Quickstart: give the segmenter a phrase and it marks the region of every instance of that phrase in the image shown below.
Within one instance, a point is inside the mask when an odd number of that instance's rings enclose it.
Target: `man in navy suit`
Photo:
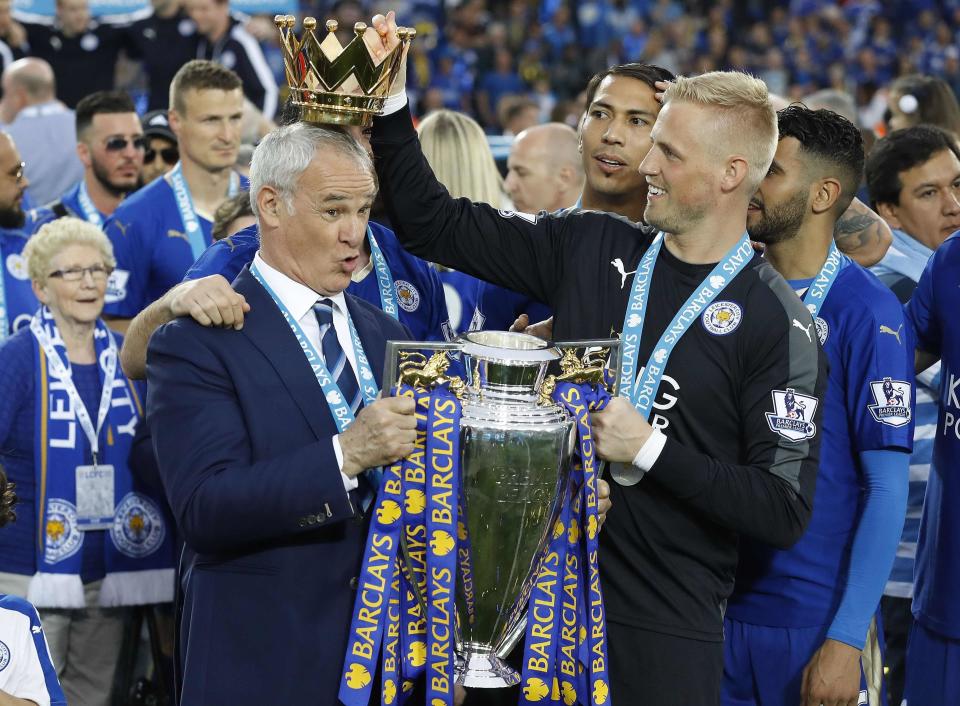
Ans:
[[[371,159],[349,136],[298,123],[273,132],[259,144],[251,166],[251,200],[261,231],[260,251],[232,284],[250,306],[241,328],[204,327],[188,317],[165,324],[152,337],[148,353],[148,417],[164,486],[185,544],[179,578],[178,693],[181,706],[296,704],[335,704],[368,522],[365,511],[377,486],[376,469],[412,452],[415,438],[414,406],[408,398],[374,398],[384,365],[385,341],[410,337],[404,327],[376,308],[343,292],[357,263],[377,185]]]

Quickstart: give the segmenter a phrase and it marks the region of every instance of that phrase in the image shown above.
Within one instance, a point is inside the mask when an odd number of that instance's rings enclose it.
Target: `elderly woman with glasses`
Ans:
[[[41,305],[29,325],[0,344],[0,462],[18,488],[21,521],[0,535],[0,593],[24,596],[39,609],[55,664],[69,703],[108,704],[122,640],[124,606],[172,601],[173,591],[173,530],[160,499],[136,482],[127,463],[135,427],[142,414],[141,394],[123,374],[118,363],[119,336],[107,329],[100,317],[114,261],[110,242],[98,227],[75,218],[63,218],[44,225],[28,242],[23,253],[33,290]]]

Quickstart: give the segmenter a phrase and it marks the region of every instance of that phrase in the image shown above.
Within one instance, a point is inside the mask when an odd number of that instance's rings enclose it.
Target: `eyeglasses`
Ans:
[[[124,137],[119,136],[109,138],[105,143],[105,149],[110,152],[116,152],[124,150],[128,144],[132,144],[135,149],[144,150],[147,148],[148,142],[146,137],[140,136],[129,140]]]
[[[114,268],[99,264],[88,267],[81,268],[77,267],[59,270],[49,273],[48,277],[53,277],[60,278],[66,282],[77,282],[82,280],[86,274],[90,274],[91,278],[95,281],[103,281],[107,279],[112,272]]]
[[[144,156],[144,163],[152,163],[158,155],[162,158],[163,162],[169,165],[175,165],[179,158],[178,148],[170,147],[157,150],[146,148]]]
[[[8,172],[8,176],[14,179],[18,184],[22,181],[24,176],[25,162],[20,162],[15,168]]]

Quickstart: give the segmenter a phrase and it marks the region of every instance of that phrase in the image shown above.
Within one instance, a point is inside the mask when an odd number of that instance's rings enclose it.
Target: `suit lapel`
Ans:
[[[241,332],[260,350],[279,376],[288,392],[302,412],[318,439],[328,436],[333,422],[328,405],[314,374],[292,331],[272,298],[249,271],[246,265],[234,281],[235,290],[244,295],[251,308],[251,314],[246,317]]]

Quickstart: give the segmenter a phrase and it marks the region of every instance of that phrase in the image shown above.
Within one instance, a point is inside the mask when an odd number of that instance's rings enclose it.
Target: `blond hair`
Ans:
[[[674,99],[712,108],[717,138],[713,142],[715,153],[723,159],[732,152],[738,153],[746,159],[748,167],[747,183],[751,196],[767,174],[778,144],[777,119],[766,84],[761,80],[742,72],[729,72],[715,71],[692,77],[677,77],[663,95],[664,106]]]
[[[50,261],[58,254],[71,245],[82,245],[97,248],[103,256],[103,264],[110,268],[115,267],[116,263],[111,242],[100,228],[86,221],[73,217],[64,217],[45,224],[28,240],[22,254],[26,260],[30,279],[41,285],[46,283],[50,269]]]
[[[504,205],[505,200],[502,180],[483,130],[473,119],[461,113],[447,110],[438,110],[425,117],[418,128],[422,150],[435,175],[454,198],[464,197],[476,202],[487,203],[498,208]]]

